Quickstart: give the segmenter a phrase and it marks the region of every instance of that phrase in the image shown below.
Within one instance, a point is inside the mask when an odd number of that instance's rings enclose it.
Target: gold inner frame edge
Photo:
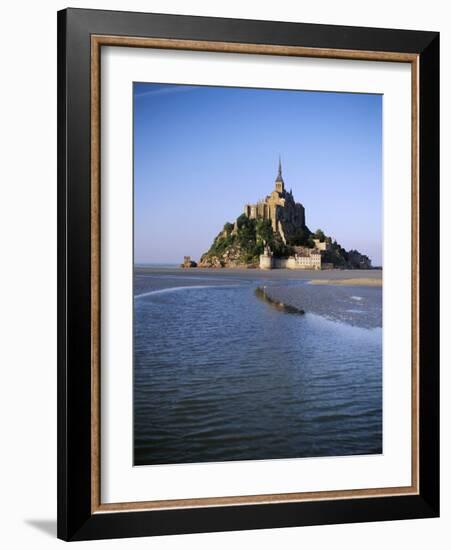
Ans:
[[[358,498],[419,495],[419,270],[419,67],[419,55],[410,53],[352,50],[257,44],[101,35],[91,35],[91,166],[90,170],[91,180],[91,513],[106,513],[110,512],[240,505],[265,504]],[[130,47],[286,56],[411,63],[411,162],[412,262],[411,268],[412,284],[411,300],[412,312],[412,386],[411,390],[412,412],[411,422],[412,438],[412,477],[410,486],[292,493],[162,500],[135,502],[101,503],[100,446],[100,207],[101,185],[100,162],[100,84],[101,78],[100,55],[102,46]]]

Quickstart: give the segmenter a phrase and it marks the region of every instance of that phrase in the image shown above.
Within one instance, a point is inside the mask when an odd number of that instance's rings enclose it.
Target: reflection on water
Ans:
[[[266,290],[285,293],[290,290],[318,293],[316,301],[321,301],[321,291],[326,294],[321,308],[330,315],[319,314],[306,306],[304,315],[290,315],[254,295],[262,284],[259,272],[245,277],[223,277],[220,272],[198,277],[182,274],[136,274],[135,279],[134,351],[134,457],[136,465],[171,463],[328,456],[382,453],[382,329],[329,320],[343,307],[343,287],[317,287],[298,281],[268,281]],[[347,308],[358,311],[355,317],[374,317],[381,306],[381,289],[348,289]]]

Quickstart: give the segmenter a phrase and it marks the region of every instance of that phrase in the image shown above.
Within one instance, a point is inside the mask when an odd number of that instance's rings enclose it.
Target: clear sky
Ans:
[[[304,204],[307,226],[313,231],[320,228],[347,249],[354,248],[369,256],[375,265],[382,265],[382,95],[361,94],[134,83],[134,183],[135,263],[181,263],[185,254],[197,261],[208,248],[227,220],[232,222],[241,214],[246,203],[254,203],[272,191],[277,173],[278,158],[280,153],[286,189],[292,189],[296,201]]]

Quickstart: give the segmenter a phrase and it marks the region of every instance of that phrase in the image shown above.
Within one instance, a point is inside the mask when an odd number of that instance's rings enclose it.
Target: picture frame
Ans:
[[[81,540],[342,523],[437,517],[439,513],[439,96],[439,33],[430,32],[368,28],[78,9],[58,11],[58,537],[64,540]],[[408,487],[401,487],[245,496],[232,495],[215,499],[184,499],[160,502],[122,502],[107,504],[101,502],[100,451],[100,294],[101,280],[100,229],[101,225],[100,52],[103,47],[128,48],[148,48],[178,51],[199,51],[268,56],[337,59],[407,63],[411,68],[412,133],[411,140],[412,200],[412,264],[411,268],[412,326],[412,484]]]

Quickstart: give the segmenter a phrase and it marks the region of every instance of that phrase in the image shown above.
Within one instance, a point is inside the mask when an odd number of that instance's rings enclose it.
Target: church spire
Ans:
[[[278,177],[282,179],[282,161],[280,157],[280,154],[279,157],[279,170]]]
[[[281,158],[279,154],[278,174],[277,177],[275,181],[276,185],[276,191],[280,193],[284,193],[284,181],[282,175],[282,171]]]
[[[282,174],[281,156],[279,155],[278,173],[278,175],[276,181],[283,181]]]

